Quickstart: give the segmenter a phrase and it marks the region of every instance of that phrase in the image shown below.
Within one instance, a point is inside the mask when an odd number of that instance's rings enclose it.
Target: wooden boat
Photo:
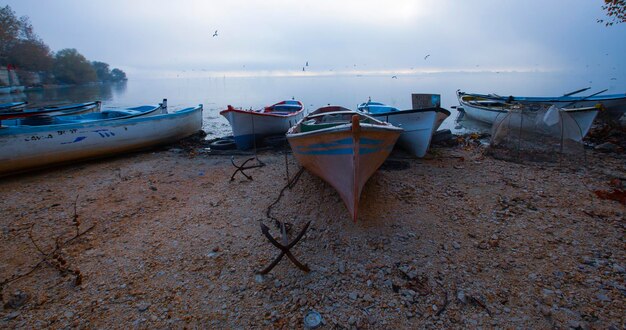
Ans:
[[[300,101],[292,100],[286,100],[264,108],[259,110],[247,110],[237,109],[229,105],[227,109],[220,112],[230,123],[237,148],[243,150],[252,148],[258,140],[269,135],[284,134],[291,127],[304,117],[304,107]]]
[[[554,105],[558,108],[572,109],[583,108],[590,108],[600,104],[602,109],[602,116],[617,120],[626,112],[626,94],[598,95],[602,92],[587,96],[573,96],[572,94],[580,91],[567,94],[563,96],[549,97],[529,97],[511,96],[505,97],[497,95],[476,94],[457,91],[457,96],[459,100],[479,102],[481,101],[485,102],[489,101],[493,102],[492,108],[500,104],[505,104],[516,103],[539,107],[543,105]]]
[[[105,110],[101,112],[75,116],[53,117],[54,123],[47,125],[34,125],[4,126],[0,128],[0,175],[85,159],[96,158],[173,142],[195,133],[201,129],[202,121],[202,106],[184,109],[173,113],[167,113],[165,105],[143,106],[120,110]]]
[[[11,111],[4,111],[0,110],[0,120],[3,120],[15,118],[20,118],[40,116],[54,116],[75,115],[93,112],[97,112],[101,110],[101,101],[93,101],[95,102],[90,102],[74,104],[62,106],[48,106],[40,108],[26,109],[11,109]]]
[[[338,106],[330,106],[321,108],[306,116],[296,125],[289,129],[286,135],[294,155],[299,163],[308,170],[323,179],[337,190],[351,215],[352,219],[356,222],[358,213],[358,204],[363,187],[370,177],[386,159],[392,150],[395,143],[401,133],[402,129],[380,121],[361,112],[352,111]]]
[[[365,112],[379,120],[390,123],[393,125],[404,129],[398,140],[398,144],[417,157],[424,157],[429,147],[432,136],[433,135],[438,113],[436,108],[401,110],[391,106],[369,100],[368,102],[359,105],[358,110]]]
[[[14,102],[4,103],[0,104],[0,114],[3,113],[8,112],[21,111],[26,107],[27,103],[28,102],[23,101],[21,102]]]
[[[468,94],[457,91],[459,102],[463,110],[468,117],[485,123],[492,124],[505,116],[512,107],[516,107],[517,105],[500,100],[485,98],[476,94]],[[580,133],[582,137],[586,136],[600,110],[600,106],[592,106],[588,107],[575,107],[562,109],[576,121],[580,129]],[[522,103],[518,105],[527,107],[530,112],[544,109],[552,105],[549,103]],[[527,120],[527,124],[532,126],[532,122]],[[558,105],[554,105],[558,108]]]

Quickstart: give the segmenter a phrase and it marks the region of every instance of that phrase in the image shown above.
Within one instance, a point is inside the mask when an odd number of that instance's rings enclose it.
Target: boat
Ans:
[[[411,96],[413,109],[429,109],[433,108],[436,109],[437,115],[433,131],[433,135],[439,129],[444,120],[450,116],[451,112],[447,109],[441,108],[441,98],[440,94],[424,93],[412,93]]]
[[[286,135],[293,153],[299,164],[334,187],[339,194],[347,208],[352,218],[356,222],[358,214],[358,204],[363,187],[372,174],[379,168],[391,152],[403,129],[381,121],[361,112],[351,110],[338,106],[329,106],[318,109],[305,117],[289,130]]]
[[[0,113],[8,112],[21,111],[26,107],[27,103],[28,102],[22,101],[21,102],[17,102],[1,103],[0,106]]]
[[[435,123],[433,130],[433,133],[437,132],[439,129],[442,123],[451,115],[450,111],[441,107],[435,107],[436,113],[437,111]]]
[[[237,148],[243,150],[253,148],[258,140],[270,135],[283,134],[291,127],[304,117],[304,108],[302,102],[295,100],[286,100],[258,110],[249,110],[237,109],[229,105],[226,110],[221,111],[220,115],[224,116],[230,123]]]
[[[553,105],[571,116],[576,122],[580,129],[581,136],[585,137],[589,131],[601,107],[597,101],[593,106],[581,107],[559,108],[559,104],[545,103],[518,103],[516,104],[497,99],[492,99],[488,97],[479,96],[478,94],[469,94],[457,91],[457,96],[460,104],[466,116],[472,119],[491,124],[503,118],[512,108],[521,106],[526,108],[528,112],[537,112],[540,110],[545,109]],[[532,122],[527,120],[528,127],[532,127]],[[563,103],[558,103],[564,106],[569,104]],[[588,105],[591,103],[583,103]]]
[[[166,105],[162,104],[158,106],[143,106],[126,109],[110,110],[82,115],[58,117],[52,117],[53,123],[45,125],[21,125],[0,127],[0,175],[8,174],[86,159],[98,158],[173,142],[193,134],[201,129],[202,121],[202,105],[177,111],[172,113],[167,113]]]
[[[12,90],[11,86],[0,86],[0,95],[3,94],[7,94],[11,93],[11,88]]]
[[[619,120],[626,111],[626,93],[621,94],[599,95],[606,90],[586,96],[575,96],[572,95],[587,90],[587,88],[560,96],[538,97],[508,96],[506,97],[493,94],[482,94],[468,93],[457,91],[457,96],[459,100],[472,101],[475,103],[487,103],[494,102],[489,106],[492,108],[500,104],[518,103],[538,107],[542,105],[554,105],[558,108],[571,109],[596,107],[600,103],[602,111],[602,117],[615,120]],[[478,117],[494,117],[485,114]],[[474,116],[467,114],[471,117]]]
[[[99,101],[90,102],[59,106],[48,106],[39,108],[27,109],[11,108],[10,111],[4,111],[0,109],[0,121],[16,118],[51,116],[59,116],[83,114],[93,112],[97,112],[101,110],[101,102]]]
[[[377,102],[370,101],[360,104],[357,108],[379,120],[390,123],[393,125],[404,129],[398,140],[398,144],[417,157],[424,157],[429,147],[434,130],[438,115],[437,108],[414,109],[402,110]]]
[[[12,85],[11,88],[10,93],[20,93],[24,92],[25,88],[25,86],[21,85]]]

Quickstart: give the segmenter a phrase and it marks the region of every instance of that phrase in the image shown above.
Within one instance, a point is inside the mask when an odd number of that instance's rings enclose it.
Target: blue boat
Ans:
[[[40,116],[55,116],[74,115],[101,111],[101,101],[93,101],[95,102],[90,102],[67,105],[59,106],[48,106],[39,108],[25,109],[18,106],[12,107],[4,111],[0,110],[0,120],[3,120],[15,118],[22,118]],[[26,102],[23,102],[25,107]]]
[[[19,111],[23,110],[26,106],[27,102],[23,101],[21,102],[17,102],[1,103],[0,106],[0,113],[8,112]]]
[[[48,122],[37,120],[33,122],[31,118],[20,119],[13,125],[0,126],[0,175],[4,175],[78,160],[96,158],[150,147],[161,144],[170,143],[198,132],[202,124],[202,106],[189,108],[171,113],[167,113],[167,106],[165,102],[157,106],[144,106],[115,110],[105,110],[101,112],[82,115],[58,117],[48,117]]]

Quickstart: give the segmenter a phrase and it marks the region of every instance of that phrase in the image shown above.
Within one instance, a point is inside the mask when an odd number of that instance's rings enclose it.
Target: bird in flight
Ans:
[[[425,56],[424,59],[425,60],[431,55],[429,54]]]
[[[393,79],[398,79],[397,76],[393,75],[395,76],[390,77]]]
[[[213,37],[219,36],[218,35],[218,30],[215,30],[214,35],[213,33]]]

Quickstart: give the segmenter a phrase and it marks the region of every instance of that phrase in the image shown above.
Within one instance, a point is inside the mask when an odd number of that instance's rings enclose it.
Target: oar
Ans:
[[[564,94],[563,96],[565,97],[577,94],[590,89],[592,87],[586,87],[588,88],[583,88],[579,90],[574,91],[569,93]]]
[[[562,107],[560,108],[566,108],[570,106],[579,102],[584,101],[591,97],[598,95],[607,91],[609,89],[606,89],[601,91],[584,97],[578,100],[573,101]]]

